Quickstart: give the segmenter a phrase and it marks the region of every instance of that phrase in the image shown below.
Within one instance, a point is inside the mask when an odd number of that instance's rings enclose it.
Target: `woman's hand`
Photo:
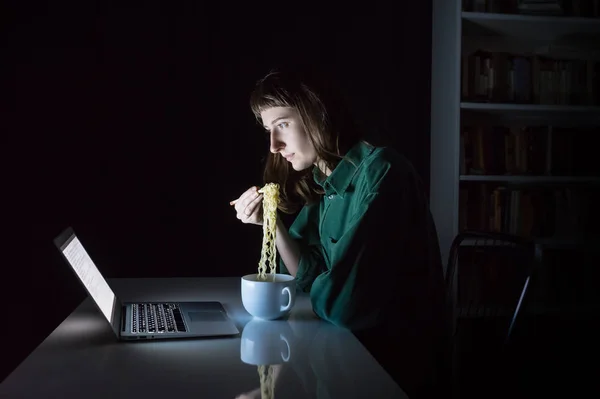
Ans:
[[[246,191],[237,199],[230,202],[230,205],[234,206],[236,213],[236,217],[245,224],[263,225],[263,209],[262,205],[263,195],[257,192],[259,187],[253,186]]]
[[[262,393],[261,395],[261,390],[260,388],[256,388],[255,390],[245,393],[239,394],[241,395],[236,396],[236,399],[261,399]]]

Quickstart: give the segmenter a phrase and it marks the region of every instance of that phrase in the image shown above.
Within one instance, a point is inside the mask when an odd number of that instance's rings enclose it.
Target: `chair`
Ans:
[[[452,242],[445,278],[446,290],[446,301],[450,342],[450,381],[453,397],[490,397],[501,392],[494,383],[507,376],[503,367],[504,361],[503,354],[509,343],[513,330],[521,312],[533,272],[537,264],[541,263],[542,252],[541,247],[531,240],[509,234],[479,231],[465,231],[458,234]],[[507,384],[506,379],[499,384]]]

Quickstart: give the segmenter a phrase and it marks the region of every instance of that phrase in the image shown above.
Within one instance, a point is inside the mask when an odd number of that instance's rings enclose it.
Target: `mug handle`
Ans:
[[[288,341],[284,336],[280,334],[280,339],[286,344],[287,350],[287,356],[283,356],[285,355],[282,353],[281,354],[282,359],[284,362],[288,362],[290,358],[291,354],[291,350],[290,345]]]
[[[280,311],[283,312],[289,310],[292,304],[292,295],[290,290],[289,287],[284,287],[282,290],[282,294],[287,293],[288,297],[288,301],[287,305],[281,307]]]

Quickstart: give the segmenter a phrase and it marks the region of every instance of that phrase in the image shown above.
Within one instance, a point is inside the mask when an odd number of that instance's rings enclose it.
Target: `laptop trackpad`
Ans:
[[[195,323],[196,322],[221,322],[228,321],[224,314],[220,311],[193,311],[188,313],[191,322]]]

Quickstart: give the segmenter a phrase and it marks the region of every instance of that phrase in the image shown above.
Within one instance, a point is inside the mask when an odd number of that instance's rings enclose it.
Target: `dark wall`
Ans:
[[[9,213],[17,228],[0,285],[3,300],[18,300],[27,309],[39,309],[37,323],[11,306],[8,314],[23,328],[0,342],[10,342],[11,355],[3,357],[0,379],[4,377],[62,321],[84,297],[84,293],[52,245],[52,237],[71,224],[106,277],[237,276],[255,271],[260,255],[261,229],[239,223],[228,203],[251,185],[261,184],[262,159],[268,146],[247,105],[252,84],[277,63],[297,63],[333,68],[350,99],[356,115],[365,127],[379,132],[413,161],[427,185],[429,172],[430,1],[423,1],[402,7],[383,6],[371,9],[266,11],[253,8],[231,10],[201,5],[149,5],[127,8],[60,3],[8,13],[4,46],[10,62],[5,76],[10,97],[6,113],[13,147],[10,172],[16,207]]]

